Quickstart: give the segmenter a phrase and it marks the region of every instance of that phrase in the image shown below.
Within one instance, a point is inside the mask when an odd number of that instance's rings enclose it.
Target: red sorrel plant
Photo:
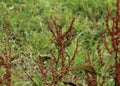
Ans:
[[[101,66],[104,66],[104,64],[101,52],[100,44],[102,40],[100,39],[99,38],[97,48],[98,52],[97,53],[99,58],[99,62]]]
[[[120,0],[117,0],[116,5],[117,9],[116,10],[116,17],[115,17],[110,13],[109,9],[107,9],[108,11],[108,15],[106,17],[106,23],[107,35],[110,37],[112,48],[109,48],[109,45],[107,40],[108,36],[107,38],[105,34],[103,38],[104,44],[108,54],[113,55],[115,54],[114,58],[115,62],[115,69],[114,74],[115,86],[120,86],[120,56],[119,58],[120,54],[119,56],[120,52]],[[98,54],[100,59],[100,63],[103,64],[104,64],[102,60],[99,46],[100,46],[98,43],[98,49],[97,47],[98,51]],[[112,26],[108,23],[111,21],[112,21]]]
[[[72,55],[69,59],[68,57],[68,53],[67,55],[65,51],[66,47],[70,46],[70,45],[72,41],[75,37],[75,34],[73,34],[73,30],[72,27],[75,20],[75,19],[74,17],[67,31],[63,33],[61,29],[56,22],[56,19],[52,19],[52,22],[54,27],[51,27],[50,23],[49,25],[48,23],[48,28],[52,34],[54,39],[54,43],[56,47],[58,55],[59,56],[55,56],[51,51],[50,66],[50,68],[48,69],[42,64],[43,63],[39,61],[41,60],[38,60],[40,73],[41,73],[42,77],[43,86],[53,86],[59,82],[57,81],[61,81],[64,75],[68,72],[71,67],[77,53],[78,48],[78,44],[79,40],[77,40],[76,47],[74,51],[73,56]],[[51,74],[51,76],[49,77],[51,77],[50,81],[48,80],[47,79],[47,75],[48,75]]]
[[[4,40],[4,46],[3,55],[0,56],[0,59],[2,63],[2,66],[5,68],[5,72],[3,76],[0,76],[0,84],[8,86],[12,86],[11,79],[11,72],[10,59],[11,57],[9,43],[9,29],[7,23],[6,17],[4,13],[4,9],[2,6],[2,10],[3,14],[2,13],[3,19],[3,26],[6,36]]]
[[[89,71],[85,70],[86,80],[88,86],[97,86],[97,76],[94,68],[92,64],[90,53],[90,51],[88,51],[88,61],[89,67]]]
[[[111,37],[112,47],[113,49],[110,51],[113,53],[115,53],[115,58],[114,56],[115,62],[115,77],[114,78],[115,82],[115,86],[120,86],[120,56],[119,58],[120,54],[119,56],[120,50],[120,0],[117,0],[116,6],[117,8],[116,13],[116,17],[113,17],[111,13],[110,13],[108,9],[108,14],[106,18],[106,28],[110,37]],[[112,21],[112,26],[111,29],[109,23],[108,25],[109,20],[110,17]]]

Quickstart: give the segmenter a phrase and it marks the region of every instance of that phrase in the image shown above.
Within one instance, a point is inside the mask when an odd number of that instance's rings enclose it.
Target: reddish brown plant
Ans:
[[[9,43],[9,29],[7,23],[6,17],[4,13],[4,8],[2,8],[2,11],[3,15],[2,13],[3,19],[3,26],[6,36],[4,42],[4,47],[3,54],[4,55],[0,56],[0,59],[2,63],[2,65],[5,69],[5,74],[2,76],[0,76],[0,82],[2,85],[11,86],[12,86],[11,79],[11,72],[10,59],[11,57]]]
[[[77,53],[78,49],[78,44],[79,40],[77,40],[76,47],[74,51],[73,56],[72,56],[68,59],[67,59],[68,57],[67,56],[68,52],[66,55],[65,51],[66,47],[70,46],[70,45],[72,41],[75,37],[75,34],[73,34],[73,30],[72,27],[75,20],[75,19],[74,17],[67,31],[63,33],[62,32],[61,27],[60,29],[57,23],[56,24],[56,19],[52,19],[52,22],[54,27],[51,27],[50,23],[49,25],[48,23],[48,28],[52,34],[54,39],[54,43],[58,51],[57,54],[58,52],[58,56],[56,57],[51,51],[50,65],[50,69],[48,69],[38,60],[39,65],[39,69],[42,76],[43,85],[46,86],[53,86],[59,82],[57,81],[61,81],[64,76],[69,70],[72,65],[73,62]],[[51,78],[52,78],[49,83],[47,80],[47,74],[49,73],[51,74]]]
[[[112,45],[112,49],[108,48],[108,44],[106,40],[106,38],[105,36],[104,42],[106,49],[107,50],[109,54],[115,54],[114,58],[115,60],[115,77],[114,78],[115,82],[115,86],[120,86],[120,59],[119,55],[120,51],[120,0],[117,0],[116,5],[117,9],[116,10],[116,17],[114,17],[110,12],[108,8],[108,15],[106,17],[106,28],[108,32],[108,36],[109,35],[111,39],[110,38]],[[110,27],[109,21],[111,20],[112,22],[112,27]]]
[[[90,55],[90,51],[88,51],[88,62],[90,70],[89,71],[85,71],[86,78],[87,84],[89,86],[97,86],[97,77],[94,67],[93,67]]]

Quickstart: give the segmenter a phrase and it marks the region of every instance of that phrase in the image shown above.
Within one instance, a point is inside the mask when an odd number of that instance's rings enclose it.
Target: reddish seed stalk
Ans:
[[[85,71],[86,79],[87,85],[90,86],[97,86],[97,78],[94,67],[93,67],[90,55],[90,51],[88,51],[88,62],[90,69],[89,71]]]
[[[108,42],[106,36],[104,35],[103,39],[105,47],[108,53],[111,55],[112,51],[110,50],[108,46]]]
[[[4,41],[4,46],[3,55],[1,56],[0,57],[1,62],[2,60],[2,64],[5,68],[5,74],[4,75],[0,77],[0,82],[2,85],[11,86],[12,86],[11,79],[11,71],[10,60],[11,56],[10,52],[9,39],[8,40],[9,34],[9,29],[7,23],[6,17],[4,13],[4,9],[2,6],[2,12],[3,20],[3,24],[4,30],[6,34],[6,37]]]
[[[116,5],[117,10],[116,11],[116,17],[113,17],[109,10],[108,9],[108,14],[106,18],[106,28],[108,32],[108,36],[109,35],[111,39],[112,45],[113,50],[112,50],[111,54],[115,53],[116,54],[114,58],[115,58],[115,79],[114,77],[115,82],[115,86],[120,86],[120,58],[118,58],[118,54],[120,51],[119,47],[120,45],[120,0],[117,0]],[[105,41],[107,40],[104,40],[105,45],[107,50],[109,50],[108,45],[109,44]],[[112,21],[112,26],[110,29],[110,26],[108,22],[109,22],[109,19],[113,20]]]
[[[99,58],[99,62],[103,67],[104,64],[101,52],[100,43],[101,43],[101,39],[98,40],[97,50],[98,52],[97,53]]]
[[[73,56],[71,56],[71,57],[68,61],[66,61],[67,56],[65,52],[66,47],[67,47],[72,43],[70,42],[74,39],[75,35],[72,32],[72,27],[75,20],[75,19],[74,17],[68,29],[65,33],[62,33],[61,29],[59,27],[56,22],[56,19],[53,19],[52,21],[55,27],[53,29],[48,23],[48,28],[53,36],[54,37],[54,41],[56,48],[57,46],[58,53],[58,57],[54,57],[56,56],[52,53],[51,52],[51,56],[53,56],[50,60],[50,66],[51,66],[49,70],[46,70],[49,72],[46,72],[46,76],[49,73],[51,73],[51,77],[53,78],[51,80],[48,84],[47,82],[47,78],[43,79],[43,83],[45,83],[44,86],[49,85],[47,86],[52,86],[58,83],[58,81],[61,81],[64,75],[68,72],[70,67],[71,67],[73,61],[77,53],[78,47],[78,42],[80,41],[77,41],[75,50],[74,51]],[[43,75],[42,76],[44,76],[44,74],[42,70],[46,69],[45,68],[43,64],[41,64],[38,60],[39,66],[39,68],[41,72],[39,72]],[[59,63],[60,66],[58,71],[58,67],[57,69]],[[67,63],[65,62],[69,62]],[[43,78],[45,77],[41,77]],[[55,65],[56,64],[58,65]]]

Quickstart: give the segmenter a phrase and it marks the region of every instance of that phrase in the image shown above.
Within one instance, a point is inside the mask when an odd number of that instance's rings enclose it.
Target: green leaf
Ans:
[[[33,84],[36,86],[42,86],[42,84],[40,76],[35,76],[37,77],[33,77],[32,80],[35,82]]]
[[[115,54],[114,53],[111,55],[106,54],[104,55],[105,61],[105,65],[103,67],[102,72],[103,76],[109,69],[111,65],[112,66],[114,64],[115,60],[114,61]]]

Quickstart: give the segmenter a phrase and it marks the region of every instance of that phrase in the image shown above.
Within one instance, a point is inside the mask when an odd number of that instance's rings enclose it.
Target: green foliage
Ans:
[[[32,84],[35,86],[42,86],[42,82],[40,81],[42,81],[40,77],[38,76],[34,77],[32,79],[34,83]]]

